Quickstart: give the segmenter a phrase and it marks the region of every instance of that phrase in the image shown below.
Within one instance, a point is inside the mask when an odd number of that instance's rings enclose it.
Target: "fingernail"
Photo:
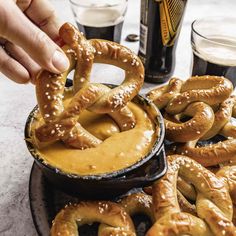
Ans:
[[[69,65],[69,62],[67,58],[64,53],[60,52],[61,51],[56,50],[53,56],[52,61],[52,62],[54,66],[59,72],[63,72],[68,69]]]

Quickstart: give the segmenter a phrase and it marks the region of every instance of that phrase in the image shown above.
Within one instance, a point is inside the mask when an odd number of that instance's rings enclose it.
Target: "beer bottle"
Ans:
[[[139,55],[145,67],[145,82],[161,83],[165,82],[170,78],[173,73],[175,65],[175,51],[176,49],[178,36],[180,29],[187,0],[141,0],[141,11],[140,34],[140,40]]]

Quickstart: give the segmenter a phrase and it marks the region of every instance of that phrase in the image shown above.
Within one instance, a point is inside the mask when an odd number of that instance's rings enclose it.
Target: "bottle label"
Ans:
[[[159,2],[160,6],[160,9],[159,7],[160,13],[161,30],[162,38],[162,42],[164,46],[171,46],[174,44],[175,40],[179,33],[180,29],[181,21],[183,17],[184,13],[185,6],[187,1],[185,0],[163,0]]]
[[[139,49],[142,54],[146,55],[147,42],[148,32],[148,27],[145,25],[141,23],[140,26],[140,45]]]
[[[141,0],[141,4],[140,21],[140,42],[139,53],[140,51],[143,56],[147,55],[146,54],[147,45],[148,31],[148,4],[149,0]]]

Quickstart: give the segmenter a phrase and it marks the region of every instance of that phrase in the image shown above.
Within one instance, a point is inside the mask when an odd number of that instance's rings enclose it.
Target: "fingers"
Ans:
[[[10,1],[4,1],[4,6],[0,6],[0,25],[5,26],[0,28],[0,35],[17,45],[24,49],[27,54],[36,62],[42,67],[46,69],[55,73],[60,73],[64,71],[68,68],[69,64],[68,59],[60,48],[43,32],[28,19],[21,11],[14,2]]]
[[[10,55],[12,57],[22,65],[28,72],[30,76],[31,82],[34,83],[34,81],[37,75],[41,68],[36,62],[32,60],[28,54],[21,48],[9,42],[6,42],[5,45],[5,49]]]
[[[58,36],[59,29],[61,25],[57,16],[55,10],[51,4],[48,0],[31,0],[31,4],[29,6],[25,11],[25,14],[39,27],[51,38],[55,41],[58,39],[59,35]]]
[[[18,83],[28,83],[30,80],[30,76],[27,70],[20,64],[6,53],[2,47],[0,47],[0,71],[4,74],[10,79]]]
[[[30,5],[33,0],[14,0],[18,6],[22,11],[25,11]]]

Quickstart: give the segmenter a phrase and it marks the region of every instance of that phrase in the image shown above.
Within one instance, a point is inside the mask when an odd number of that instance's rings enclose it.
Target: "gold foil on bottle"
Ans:
[[[162,0],[160,3],[160,21],[161,29],[162,41],[163,45],[168,46],[172,46],[180,30],[180,26],[182,18],[183,18],[186,1],[184,0]]]

